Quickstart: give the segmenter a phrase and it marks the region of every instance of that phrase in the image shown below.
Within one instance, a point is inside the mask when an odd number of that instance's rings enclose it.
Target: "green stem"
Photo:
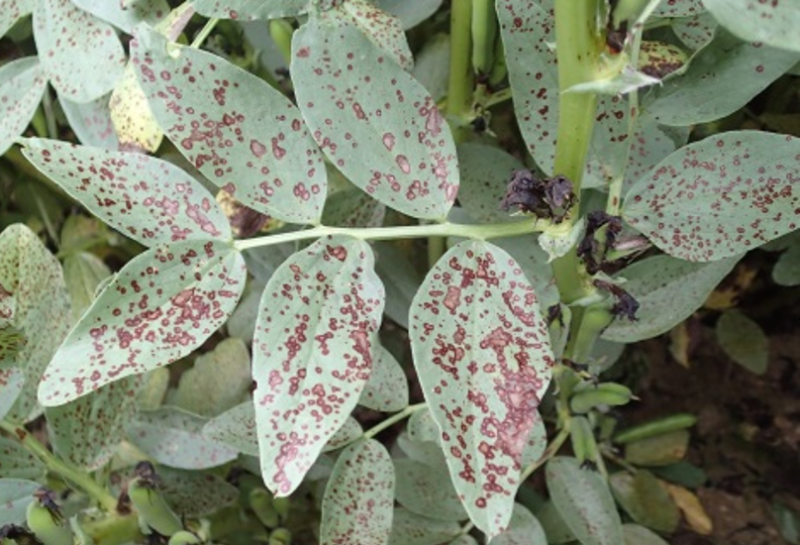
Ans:
[[[452,117],[462,118],[470,111],[473,86],[473,78],[471,66],[471,32],[472,0],[453,0],[451,4],[450,33],[450,51],[451,57],[449,71],[447,107],[447,113]]]
[[[190,47],[198,49],[205,40],[211,33],[219,21],[219,18],[212,18],[208,20],[192,42]]]
[[[48,470],[71,482],[91,497],[104,509],[111,512],[116,512],[117,500],[102,487],[95,482],[90,475],[76,467],[58,458],[24,428],[0,420],[0,428],[18,440],[20,444],[44,463]]]
[[[541,457],[536,461],[527,466],[523,471],[520,478],[520,482],[524,482],[526,480],[537,470],[541,467],[549,460],[554,457],[569,437],[569,424],[568,421],[549,445]]]
[[[53,107],[53,101],[51,92],[49,86],[46,86],[43,98],[42,106],[45,117],[47,129],[48,137],[52,139],[59,139],[58,130]]]
[[[409,417],[413,414],[423,409],[428,405],[424,402],[407,406],[405,409],[384,420],[363,433],[360,439],[370,439],[374,437],[379,433],[390,427],[396,423],[401,421]]]
[[[447,222],[439,224],[390,227],[366,228],[345,228],[321,226],[306,230],[235,241],[235,247],[240,251],[252,248],[336,235],[343,235],[365,240],[387,240],[432,237],[443,237],[454,236],[484,240],[495,238],[510,237],[533,233],[542,231],[548,225],[543,221],[522,221],[520,222],[480,225],[473,225],[455,224]]]

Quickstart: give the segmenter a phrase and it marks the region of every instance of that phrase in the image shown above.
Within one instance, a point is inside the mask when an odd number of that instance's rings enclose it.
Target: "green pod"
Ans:
[[[284,59],[288,65],[291,61],[291,43],[294,30],[289,22],[283,19],[272,19],[269,23],[269,27],[270,35],[281,52]]]
[[[168,541],[168,545],[196,545],[202,543],[203,541],[201,538],[192,532],[185,530],[180,530],[172,535]]]
[[[286,522],[288,518],[290,509],[290,498],[286,497],[273,497],[273,506],[275,510],[278,514],[282,523]]]
[[[489,83],[490,87],[494,88],[504,81],[508,74],[508,70],[504,47],[502,39],[497,39],[495,43],[494,60],[489,78]]]
[[[291,534],[289,530],[285,528],[278,528],[271,533],[268,541],[268,545],[290,545],[291,541]]]
[[[256,516],[263,525],[268,528],[276,528],[280,523],[281,518],[274,506],[272,494],[267,490],[263,488],[254,488],[249,495],[249,504]]]
[[[128,494],[142,522],[161,535],[169,537],[183,529],[183,525],[178,517],[170,508],[163,497],[150,480],[136,477],[129,482],[128,489]]]
[[[680,413],[623,430],[613,438],[613,441],[619,444],[624,444],[688,428],[694,426],[697,421],[697,416],[687,413]]]
[[[87,533],[81,525],[79,520],[77,516],[72,516],[69,521],[70,526],[74,534],[74,545],[95,545],[93,538]]]
[[[471,34],[472,38],[472,64],[475,73],[481,75],[489,74],[492,66],[494,52],[498,26],[495,11],[494,0],[472,0]]]
[[[572,418],[570,426],[570,439],[574,455],[580,464],[586,463],[589,452],[588,443],[591,439],[592,432],[588,420],[585,416],[576,416]]]
[[[627,404],[633,397],[632,393],[629,388],[623,385],[615,383],[603,383],[594,388],[588,388],[574,393],[570,401],[570,408],[573,413],[579,414],[586,413],[595,408],[601,406],[617,406]]]
[[[73,545],[73,534],[70,528],[66,524],[63,518],[59,516],[57,512],[41,504],[39,500],[35,500],[28,505],[27,512],[27,523],[28,527],[43,545]]]

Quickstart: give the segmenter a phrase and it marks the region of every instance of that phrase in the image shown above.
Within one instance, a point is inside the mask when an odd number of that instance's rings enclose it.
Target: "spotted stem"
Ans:
[[[544,231],[549,226],[548,222],[540,220],[523,221],[521,222],[478,225],[455,224],[447,222],[439,224],[370,228],[347,228],[320,226],[310,229],[293,232],[235,241],[234,246],[240,251],[253,248],[303,240],[313,239],[335,235],[344,235],[363,240],[390,240],[415,238],[456,236],[466,238],[484,240],[495,238],[511,237]]]
[[[9,433],[12,437],[16,438],[23,447],[42,461],[49,470],[74,484],[97,502],[105,511],[116,512],[117,500],[87,474],[78,468],[57,457],[23,428],[0,420],[0,429]]]

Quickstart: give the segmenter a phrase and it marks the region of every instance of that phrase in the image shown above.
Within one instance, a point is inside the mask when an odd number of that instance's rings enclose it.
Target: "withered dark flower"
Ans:
[[[560,175],[550,179],[544,180],[540,179],[528,169],[520,169],[513,173],[507,187],[506,193],[501,203],[501,209],[508,211],[514,209],[524,212],[531,213],[537,217],[559,223],[565,218],[569,208],[574,201],[573,187],[571,182],[565,177]]]
[[[589,273],[594,274],[600,270],[609,249],[613,247],[622,228],[622,223],[620,217],[612,216],[601,210],[590,212],[587,218],[586,232],[577,249],[578,256],[583,259]],[[602,237],[597,235],[602,232]]]
[[[601,280],[594,280],[594,285],[599,288],[610,293],[615,298],[615,302],[612,308],[612,313],[618,317],[624,316],[630,321],[637,321],[636,314],[640,306],[637,300],[629,293],[617,284]]]

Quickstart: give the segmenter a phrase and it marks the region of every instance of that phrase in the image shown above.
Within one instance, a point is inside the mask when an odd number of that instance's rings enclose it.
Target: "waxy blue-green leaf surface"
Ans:
[[[458,196],[460,204],[476,222],[488,223],[518,221],[524,219],[524,216],[512,217],[508,211],[501,210],[500,205],[506,192],[507,186],[513,172],[524,168],[523,163],[513,156],[499,148],[477,143],[466,143],[458,146],[459,166],[461,173],[461,185]]]
[[[388,350],[377,343],[373,361],[373,367],[370,377],[361,394],[359,404],[370,409],[383,412],[394,412],[402,410],[408,405],[409,395],[408,382],[404,371],[400,364]]]
[[[46,408],[46,415],[51,443],[55,451],[60,457],[85,470],[95,470],[105,465],[115,453],[119,444],[125,437],[124,425],[132,418],[136,410],[136,396],[142,381],[142,376],[132,376],[106,385],[88,395],[61,406]]]
[[[535,423],[536,409],[549,383],[554,360],[550,349],[547,326],[539,309],[536,294],[517,263],[503,250],[486,242],[468,241],[455,246],[444,255],[429,273],[413,302],[410,318],[410,333],[415,366],[433,417],[440,428],[443,448],[454,484],[473,522],[490,537],[499,534],[508,524],[519,479],[524,449]]]
[[[404,328],[408,328],[408,314],[411,303],[423,279],[422,274],[413,266],[408,257],[400,248],[388,242],[377,242],[374,247],[377,255],[376,269],[386,289],[386,300],[385,311],[387,316]]]
[[[798,228],[800,224],[800,139],[789,136],[753,131],[722,133],[681,148],[659,163],[650,173],[639,180],[626,195],[622,215],[630,225],[647,236],[653,243],[668,254],[691,261],[713,261],[743,253]]]
[[[46,87],[47,80],[42,71],[39,60],[35,57],[26,57],[6,63],[0,68],[0,155],[4,154],[29,123],[41,101],[43,93]]]
[[[235,307],[245,283],[246,271],[241,255],[225,244],[212,241],[187,241],[153,248],[131,260],[104,290],[65,340],[53,358],[39,386],[39,401],[46,406],[61,405],[126,376],[143,373],[168,364],[192,352],[223,324]]]
[[[0,479],[0,526],[7,524],[14,524],[21,525],[25,522],[27,505],[33,501],[33,494],[41,485],[36,482],[19,479]]]
[[[72,323],[76,323],[94,300],[98,287],[110,277],[112,273],[102,260],[92,253],[80,251],[65,257],[63,265],[63,273],[71,304],[72,314]]]
[[[47,469],[43,463],[16,440],[2,436],[0,436],[0,479],[25,479],[38,480],[43,479],[47,471]]]
[[[3,358],[0,358],[0,420],[2,420],[11,409],[19,396],[22,393],[25,381],[25,377],[23,372],[19,367],[14,367],[3,369]]]
[[[163,160],[136,153],[117,152],[85,146],[77,146],[64,142],[34,138],[25,140],[24,154],[37,168],[102,220],[146,246],[190,240],[231,239],[230,224],[212,196],[201,184],[177,167]]]
[[[769,339],[756,321],[739,311],[733,310],[724,312],[717,322],[715,330],[717,341],[725,353],[736,362],[753,373],[761,375],[767,371],[769,359]]]
[[[411,459],[400,458],[394,460],[396,479],[395,496],[398,503],[410,511],[419,515],[439,520],[450,521],[462,521],[468,518],[465,510],[454,487],[443,458],[440,464],[433,466]]]
[[[342,425],[359,400],[373,367],[373,349],[383,310],[384,289],[373,269],[373,253],[366,242],[346,237],[326,237],[292,256],[277,269],[264,290],[253,345],[253,377],[257,384],[254,396],[263,477],[268,487],[280,496],[287,496],[297,487],[325,444]]]
[[[628,281],[620,285],[633,296],[640,305],[636,314],[637,320],[631,321],[620,318],[616,319],[602,334],[605,339],[620,342],[634,342],[656,336],[666,332],[687,318],[702,305],[710,293],[730,272],[739,260],[740,256],[733,257],[710,263],[695,263],[664,255],[657,255],[635,263],[619,272],[619,276]]]
[[[390,545],[439,545],[458,535],[461,529],[460,523],[453,521],[445,521],[433,519],[416,514],[402,507],[394,508],[392,529],[388,543]]]
[[[59,102],[70,126],[80,142],[84,145],[113,150],[119,149],[120,142],[112,121],[109,106],[109,96],[105,95],[95,100],[87,103],[76,103],[59,96]]]
[[[512,515],[508,529],[491,540],[487,545],[547,545],[548,543],[545,533],[541,525],[534,515],[525,507],[518,503],[514,505]]]
[[[208,17],[226,18],[241,21],[246,21],[258,19],[269,19],[298,16],[306,13],[314,2],[310,0],[193,0],[192,5],[198,13]]]
[[[125,56],[121,42],[112,26],[75,6],[70,0],[37,0],[33,18],[34,36],[43,70],[60,95],[77,102],[90,102],[110,92],[122,75],[125,63]]]
[[[202,430],[203,435],[209,439],[232,447],[244,454],[251,456],[259,456],[258,438],[256,428],[255,408],[252,401],[246,401],[209,420]]]
[[[3,37],[7,31],[11,28],[18,19],[32,12],[35,6],[36,0],[0,0],[0,37]]]
[[[374,440],[358,442],[345,449],[339,457],[327,485],[322,503],[322,516],[320,534],[320,545],[358,544],[363,545],[387,545],[392,525],[393,511],[393,494],[395,483],[394,469],[389,453],[382,444]]]
[[[41,376],[70,327],[69,301],[59,262],[47,249],[33,232],[22,224],[14,224],[0,233],[0,352],[5,351],[4,343],[11,339],[15,346],[11,354],[0,354],[0,362],[3,368],[19,367],[25,375],[23,389],[6,418],[14,422],[24,423],[38,416],[42,412],[36,401],[36,388]],[[13,331],[14,336],[8,340],[8,331]]]
[[[623,526],[624,540],[625,538],[624,545],[668,545],[668,543],[657,534],[642,526],[635,524],[624,524]]]
[[[177,469],[197,470],[220,466],[233,460],[238,456],[238,452],[232,448],[207,438],[202,433],[203,427],[208,422],[206,418],[172,407],[166,406],[154,411],[142,412],[133,420],[127,423],[126,430],[130,441],[156,462]]]
[[[576,458],[558,456],[548,462],[545,469],[548,491],[563,520],[582,545],[620,545],[623,541],[622,524],[607,483],[598,471],[588,468],[583,468]]]
[[[712,40],[692,57],[685,72],[665,79],[662,86],[654,88],[654,101],[644,106],[645,111],[663,125],[684,126],[717,120],[730,114],[741,108],[800,60],[800,53],[775,49],[760,43],[743,42],[720,27]]]
[[[326,200],[322,217],[322,224],[327,226],[354,227],[366,228],[371,227],[380,227],[383,223],[386,210],[385,205],[357,188],[352,187],[333,194]]]
[[[137,30],[137,37],[131,48],[132,61],[153,113],[161,128],[184,156],[210,180],[249,207],[288,222],[309,223],[320,218],[327,188],[326,173],[321,154],[309,136],[296,107],[284,96],[264,81],[219,57],[204,51],[170,44],[164,36],[142,25]]]
[[[798,30],[800,26],[800,4],[793,0],[703,0],[704,5],[724,27],[745,40],[761,42],[774,47],[800,52],[800,34]]]
[[[697,50],[706,45],[713,37],[718,24],[714,16],[707,12],[703,12],[696,15],[688,17],[675,18],[671,20],[671,25],[674,32],[683,43],[692,50]]]
[[[239,497],[239,490],[220,476],[211,472],[187,471],[163,467],[157,469],[160,482],[159,489],[175,512],[183,517],[192,518],[205,517],[233,504]]]
[[[688,17],[703,13],[705,9],[701,0],[661,0],[651,15],[655,17]]]
[[[315,140],[335,166],[356,185],[385,204],[414,217],[432,219],[444,217],[455,199],[459,184],[459,176],[454,142],[448,125],[425,89],[359,30],[351,26],[336,26],[313,18],[295,33],[292,44],[292,77],[298,104]]]
[[[782,286],[795,286],[800,285],[800,244],[795,244],[787,249],[785,252],[780,255],[772,271],[772,278],[775,283]]]
[[[121,0],[112,1],[106,0],[71,0],[76,6],[117,27],[131,35],[134,28],[141,22],[155,24],[165,17],[170,10],[166,0],[135,0],[127,2],[128,6],[123,6]]]

